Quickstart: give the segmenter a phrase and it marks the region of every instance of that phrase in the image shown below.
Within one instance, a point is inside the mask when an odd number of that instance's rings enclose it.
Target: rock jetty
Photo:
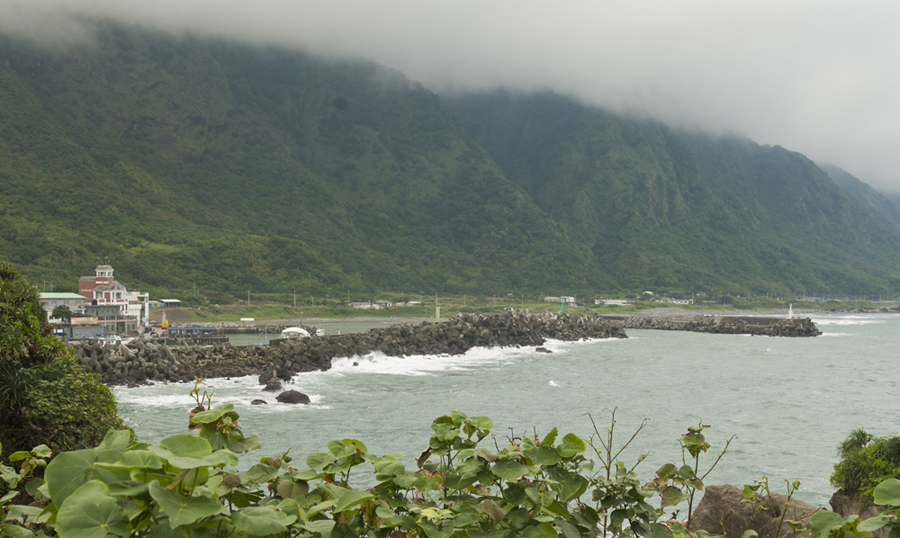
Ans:
[[[501,315],[478,315],[462,314],[440,323],[424,323],[416,326],[405,324],[372,330],[366,333],[312,337],[279,341],[267,346],[168,347],[155,341],[139,340],[127,344],[103,345],[94,339],[74,346],[79,363],[109,385],[122,385],[166,381],[191,381],[196,377],[232,377],[260,374],[263,384],[273,377],[284,379],[295,373],[329,369],[334,358],[359,356],[378,351],[390,356],[460,354],[474,347],[541,346],[547,338],[569,341],[596,338],[626,338],[624,329],[608,320],[593,315],[511,312]]]
[[[605,316],[626,329],[652,329],[688,331],[721,334],[746,334],[762,336],[799,337],[809,337],[818,336],[822,334],[810,318],[795,318],[791,319],[747,316],[711,316],[705,315],[683,316],[666,316],[658,317],[634,315],[636,316]]]

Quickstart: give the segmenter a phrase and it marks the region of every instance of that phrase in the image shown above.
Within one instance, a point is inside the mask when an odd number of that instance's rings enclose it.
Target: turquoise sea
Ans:
[[[410,463],[427,445],[432,419],[453,410],[492,417],[498,444],[508,435],[543,434],[554,427],[586,437],[593,435],[591,416],[602,433],[609,425],[610,409],[616,409],[615,437],[624,444],[644,419],[649,420],[622,458],[631,463],[643,452],[649,456],[636,470],[646,480],[665,462],[681,463],[677,437],[699,423],[711,425],[706,437],[713,445],[706,462],[734,435],[729,451],[706,481],[710,484],[730,483],[739,486],[765,475],[780,488],[785,479],[802,481],[799,498],[824,507],[834,490],[829,483],[838,445],[854,428],[863,427],[874,435],[900,435],[900,370],[897,366],[900,347],[900,316],[888,314],[815,314],[811,316],[824,334],[818,338],[792,339],[629,329],[629,339],[547,343],[552,354],[538,353],[532,348],[477,349],[461,356],[386,357],[378,354],[335,360],[330,371],[295,375],[289,387],[310,395],[312,403],[306,406],[278,405],[272,393],[262,392],[255,377],[205,380],[203,387],[214,392],[213,403],[235,403],[244,432],[261,434],[263,449],[244,457],[247,465],[264,455],[275,455],[289,450],[299,467],[309,451],[323,451],[329,439],[354,438],[364,442],[371,453],[404,452]],[[188,393],[192,384],[174,383],[134,388],[115,387],[121,414],[144,441],[154,441],[185,430],[193,402]],[[265,399],[269,405],[251,406],[253,399]]]

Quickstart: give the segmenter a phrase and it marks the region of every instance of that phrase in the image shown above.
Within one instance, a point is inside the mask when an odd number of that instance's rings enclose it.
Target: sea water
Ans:
[[[486,439],[489,449],[505,445],[507,437],[547,433],[553,427],[588,438],[606,432],[615,409],[614,444],[624,444],[642,423],[646,423],[620,458],[631,464],[643,453],[648,458],[635,470],[647,481],[664,462],[682,463],[678,436],[700,423],[711,426],[704,432],[712,447],[700,464],[711,464],[728,439],[733,438],[726,454],[705,483],[744,485],[767,475],[773,488],[783,488],[784,480],[801,480],[800,499],[825,507],[834,489],[829,483],[839,443],[858,426],[877,436],[900,435],[897,351],[900,346],[900,316],[885,314],[813,314],[813,320],[824,334],[815,338],[777,338],[628,329],[628,339],[546,343],[549,354],[530,348],[473,349],[464,355],[389,357],[377,353],[334,361],[331,371],[297,374],[287,386],[311,396],[310,405],[278,404],[273,393],[263,392],[255,377],[205,380],[201,388],[213,393],[213,404],[234,402],[244,433],[259,433],[263,448],[242,458],[245,467],[262,456],[289,452],[301,468],[308,452],[325,450],[327,440],[353,438],[364,442],[372,454],[404,452],[409,467],[427,445],[432,419],[454,410],[493,418],[495,439]],[[121,415],[143,440],[152,442],[186,430],[192,383],[171,383],[133,388],[115,387]],[[267,405],[250,405],[255,398],[267,401]]]

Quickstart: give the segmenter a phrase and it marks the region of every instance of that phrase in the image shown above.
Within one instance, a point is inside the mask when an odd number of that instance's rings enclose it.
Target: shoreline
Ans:
[[[394,316],[390,317],[370,316],[351,316],[353,317],[334,318],[312,317],[261,319],[255,320],[249,324],[239,321],[191,322],[191,325],[211,327],[235,327],[263,325],[283,327],[305,325],[307,326],[345,324],[377,324],[394,325],[403,324],[418,325],[424,322],[434,323],[434,317]],[[659,307],[635,312],[625,312],[581,313],[576,315],[618,316],[629,317],[656,317],[715,316],[727,317],[732,316],[776,317],[788,318],[789,309],[749,310],[732,309],[728,310],[700,309],[685,309],[677,307]],[[812,315],[818,313],[900,313],[900,310],[892,308],[880,308],[876,309],[848,309],[844,310],[826,309],[799,309],[793,310],[794,317]],[[441,322],[455,318],[457,314],[442,317]]]

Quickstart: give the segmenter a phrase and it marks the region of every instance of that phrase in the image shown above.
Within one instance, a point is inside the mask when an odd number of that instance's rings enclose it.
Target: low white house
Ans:
[[[357,302],[353,303],[349,303],[350,308],[363,309],[383,309],[384,307],[378,303],[370,302]]]
[[[73,313],[83,313],[86,300],[82,295],[75,293],[55,292],[39,293],[39,302],[46,312],[49,318],[54,308],[58,306],[68,306]]]
[[[594,303],[597,305],[616,306],[626,306],[635,304],[635,300],[631,299],[595,299]]]

